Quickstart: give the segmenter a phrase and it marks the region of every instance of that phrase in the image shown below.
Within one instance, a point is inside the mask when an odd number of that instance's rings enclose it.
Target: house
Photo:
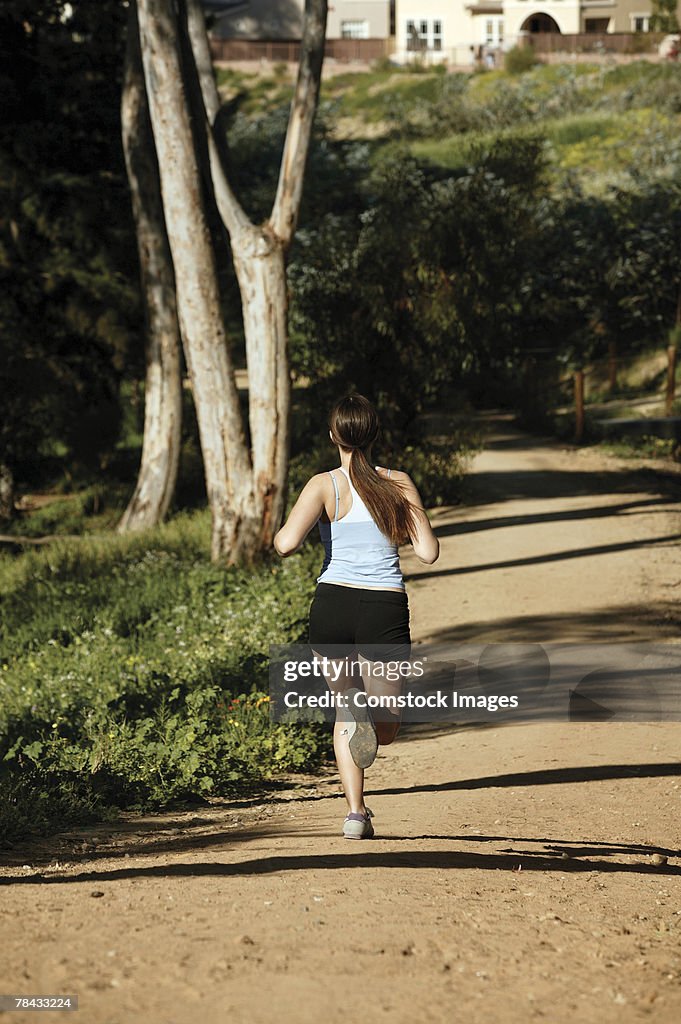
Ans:
[[[551,33],[573,34],[582,33],[628,33],[649,31],[653,0],[516,0],[396,0],[395,23],[396,59],[403,63],[418,58],[434,63],[473,64],[482,52],[507,49],[529,35]],[[681,1],[678,15],[681,22]]]
[[[388,0],[338,0],[330,0],[327,24],[327,39],[353,38],[358,39],[389,39],[392,35],[392,14],[393,4]]]
[[[570,34],[593,33],[628,33],[649,31],[653,5],[651,0],[580,0],[550,0],[536,5],[529,0],[504,0],[504,12],[507,36],[514,39],[525,33],[555,33]]]
[[[444,62],[459,64],[473,64],[482,45],[497,47],[504,45],[504,19],[503,0],[413,0],[396,0],[395,28],[396,48],[395,58],[402,63],[419,58],[433,63]]]
[[[212,15],[212,35],[219,39],[264,40],[272,41],[301,39],[304,0],[202,0],[206,13]],[[392,0],[330,0],[327,23],[327,39],[388,39],[391,35]]]

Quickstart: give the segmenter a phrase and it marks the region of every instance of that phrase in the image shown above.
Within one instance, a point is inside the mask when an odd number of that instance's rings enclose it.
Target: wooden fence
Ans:
[[[657,53],[659,44],[664,36],[660,33],[589,33],[567,34],[548,32],[544,33],[534,33],[525,37],[525,45],[530,45],[538,53],[570,52],[587,53],[608,53],[631,54]]]
[[[299,60],[300,40],[244,40],[211,38],[211,48],[213,59],[217,61],[258,61],[295,63]],[[389,55],[393,48],[393,39],[326,39],[325,57],[343,62],[370,62]]]
[[[607,355],[566,371],[555,359],[555,349],[537,348],[526,351],[520,371],[520,408],[525,416],[552,409],[561,416],[570,416],[574,424],[574,440],[581,443],[585,435],[588,392],[597,391],[588,414],[602,436],[651,436],[678,440],[681,455],[681,416],[677,415],[677,368],[679,364],[677,348],[673,343],[660,352],[655,362],[655,376],[661,375],[666,367],[664,390],[649,391],[643,404],[653,408],[650,415],[639,409],[632,411],[640,402],[632,400],[627,402],[627,364],[636,365],[642,353],[618,357],[615,343],[610,343]],[[626,417],[610,418],[606,406],[612,400],[625,406]]]

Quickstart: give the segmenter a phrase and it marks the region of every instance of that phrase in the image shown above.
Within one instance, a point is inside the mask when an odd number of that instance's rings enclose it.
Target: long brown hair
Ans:
[[[380,530],[395,544],[404,543],[415,531],[416,523],[414,506],[404,494],[397,482],[380,476],[369,462],[366,456],[379,433],[379,421],[375,408],[369,400],[358,394],[351,394],[337,401],[330,413],[329,424],[332,439],[342,450],[351,452],[349,472],[352,483],[369,510]]]

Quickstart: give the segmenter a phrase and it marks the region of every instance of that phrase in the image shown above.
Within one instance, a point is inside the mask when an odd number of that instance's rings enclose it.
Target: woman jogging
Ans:
[[[374,406],[361,395],[352,394],[336,403],[329,416],[329,438],[338,447],[340,467],[313,476],[303,488],[287,520],[274,539],[274,547],[283,558],[297,551],[316,522],[325,548],[325,558],[310,611],[308,641],[314,652],[345,661],[350,651],[362,670],[360,676],[368,696],[399,693],[400,684],[386,681],[380,674],[372,679],[371,662],[408,659],[411,645],[408,600],[399,562],[398,545],[410,541],[419,560],[431,565],[439,556],[439,542],[434,535],[416,487],[406,473],[371,465],[371,451],[380,427]],[[353,671],[332,682],[327,676],[328,687],[344,698],[346,708],[337,708],[334,730],[334,751],[349,810],[342,827],[345,838],[370,838],[374,833],[371,815],[364,802],[364,770],[374,761],[378,745],[393,742],[400,727],[399,711],[387,711],[372,716],[363,699],[358,700],[357,677]]]

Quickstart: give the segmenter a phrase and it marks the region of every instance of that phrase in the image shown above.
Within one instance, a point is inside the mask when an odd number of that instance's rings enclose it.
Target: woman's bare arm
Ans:
[[[309,480],[303,488],[286,521],[275,536],[274,541],[274,548],[280,556],[286,557],[296,552],[300,548],[311,529],[317,522],[325,507],[326,490],[324,484],[326,474],[318,474]]]
[[[420,495],[414,483],[407,473],[393,470],[390,478],[400,485],[404,494],[409,500],[414,508],[415,528],[414,535],[410,537],[414,551],[419,560],[427,564],[433,564],[439,556],[439,541],[433,531]]]

